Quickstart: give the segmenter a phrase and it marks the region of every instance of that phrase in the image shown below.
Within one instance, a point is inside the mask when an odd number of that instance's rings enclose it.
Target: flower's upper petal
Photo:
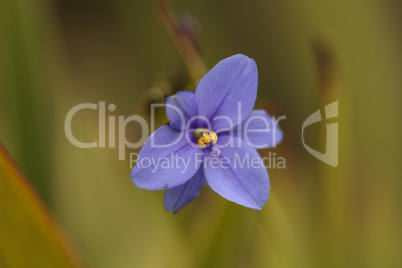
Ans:
[[[164,197],[164,203],[166,211],[173,211],[174,214],[179,211],[183,207],[193,200],[197,198],[201,189],[205,186],[206,182],[204,175],[203,169],[204,168],[200,167],[197,173],[186,183],[167,190],[166,191]]]
[[[252,148],[239,138],[235,136],[234,147],[230,147],[220,148],[220,155],[218,157],[219,162],[211,160],[204,162],[204,168],[205,176],[208,184],[213,190],[223,197],[231,201],[250,208],[259,209],[265,204],[269,197],[269,192],[270,186],[268,174],[261,158],[256,149]],[[218,138],[218,143],[224,144],[228,142],[230,136],[223,136]]]
[[[283,132],[279,127],[275,119],[269,116],[265,110],[253,110],[247,118],[241,124],[237,126],[231,131],[226,132],[221,134],[220,136],[225,135],[232,135],[240,137],[250,146],[257,149],[261,149],[275,147],[282,141],[283,137]]]
[[[170,121],[170,126],[177,130],[181,130],[185,129],[186,123],[197,114],[197,108],[195,98],[195,93],[190,91],[181,91],[173,95],[166,98],[165,105],[166,113]]]
[[[221,129],[228,129],[235,126],[245,119],[253,109],[257,94],[258,76],[257,67],[253,59],[241,54],[237,54],[221,61],[214,66],[200,81],[195,91],[195,95],[198,111],[198,115],[204,116],[210,120],[213,131],[218,131]],[[241,103],[241,108],[238,109],[238,103]],[[219,116],[222,118],[215,118]]]
[[[192,147],[187,141],[183,132],[176,131],[169,126],[162,126],[153,133],[148,139],[141,150],[138,157],[136,165],[130,175],[134,184],[140,188],[151,190],[160,190],[172,188],[185,183],[193,177],[201,165],[201,161],[196,161],[196,157],[202,155],[202,149]]]

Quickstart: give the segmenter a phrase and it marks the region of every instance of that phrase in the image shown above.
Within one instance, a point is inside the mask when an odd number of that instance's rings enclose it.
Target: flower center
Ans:
[[[205,148],[207,146],[205,145],[211,142],[211,141],[215,144],[217,141],[217,135],[214,131],[210,131],[207,129],[201,128],[199,128],[195,130],[195,134],[197,141],[198,139],[198,144],[201,148]]]

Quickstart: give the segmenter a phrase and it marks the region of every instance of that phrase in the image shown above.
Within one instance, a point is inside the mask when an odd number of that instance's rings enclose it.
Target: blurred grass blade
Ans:
[[[28,182],[12,161],[2,145],[0,143],[0,267],[81,267],[83,266],[68,246],[65,239],[53,221],[49,213]]]
[[[156,12],[158,16],[162,23],[169,33],[185,65],[186,66],[193,81],[196,82],[206,73],[206,68],[195,46],[190,37],[179,24],[176,17],[170,10],[165,0],[157,0],[156,3]]]

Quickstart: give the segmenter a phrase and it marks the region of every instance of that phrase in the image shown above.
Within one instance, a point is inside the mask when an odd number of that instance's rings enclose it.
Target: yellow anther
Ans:
[[[201,148],[205,148],[207,146],[202,142],[201,138],[198,142],[198,144]]]
[[[210,139],[210,135],[207,133],[206,132],[202,133],[203,137],[203,138],[210,140],[208,141],[212,140]]]
[[[212,141],[210,139],[203,137],[201,137],[200,140],[200,142],[201,140],[204,144],[209,143]]]
[[[210,143],[211,141],[215,144],[217,141],[217,136],[215,132],[211,131],[208,133],[204,132],[202,135],[202,137],[200,137],[198,141],[198,145],[202,148],[205,148],[207,143]]]
[[[214,132],[212,131],[209,133],[210,137],[210,138],[214,144],[217,142],[217,134]]]

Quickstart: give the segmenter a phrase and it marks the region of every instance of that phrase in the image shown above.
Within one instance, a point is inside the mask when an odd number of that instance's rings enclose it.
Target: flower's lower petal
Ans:
[[[204,116],[209,119],[213,130],[229,129],[232,128],[244,120],[253,109],[257,94],[258,76],[257,66],[253,59],[241,54],[237,54],[221,61],[214,66],[200,81],[195,92],[195,97],[199,116]],[[241,107],[238,106],[240,102]]]
[[[241,137],[248,145],[254,148],[259,149],[270,148],[275,147],[282,141],[283,137],[283,133],[277,124],[274,118],[270,117],[265,110],[253,110],[247,118],[241,124],[234,128],[232,132],[223,133],[220,135],[232,135]]]
[[[177,130],[181,130],[185,129],[186,124],[189,120],[195,116],[197,112],[197,108],[195,100],[195,93],[190,91],[180,91],[175,94],[166,98],[165,105],[166,113],[170,121],[170,126]]]
[[[247,145],[244,141],[240,141],[237,137],[235,143],[241,146],[220,148],[220,155],[215,158],[213,157],[204,163],[204,170],[206,179],[209,186],[216,192],[223,197],[231,201],[250,208],[259,209],[265,204],[269,197],[269,193],[270,185],[267,171],[260,156],[256,150]],[[228,137],[219,137],[223,144],[227,142]]]
[[[198,172],[186,183],[167,190],[166,191],[164,197],[164,203],[166,211],[173,211],[173,213],[176,213],[183,207],[193,200],[197,198],[201,189],[205,186],[206,182],[204,175],[203,169],[204,168],[200,167]]]
[[[170,126],[162,126],[153,133],[148,139],[141,150],[138,157],[136,165],[130,175],[134,184],[140,188],[151,190],[160,190],[172,188],[185,183],[193,177],[201,165],[201,161],[197,161],[197,157],[200,158],[202,154],[202,150],[191,146],[186,139],[184,134],[171,128]]]

